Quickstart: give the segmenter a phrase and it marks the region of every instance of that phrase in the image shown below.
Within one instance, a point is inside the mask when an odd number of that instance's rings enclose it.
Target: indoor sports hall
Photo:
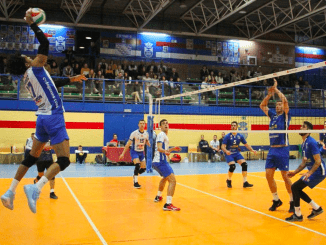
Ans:
[[[114,0],[8,1],[2,0],[0,11],[0,162],[0,245],[115,244],[174,244],[326,244],[326,225],[323,210],[326,206],[325,156],[326,152],[326,72],[326,31],[325,26],[326,2],[319,0]],[[23,72],[18,75],[18,59],[23,59]],[[32,195],[28,188],[36,188]]]

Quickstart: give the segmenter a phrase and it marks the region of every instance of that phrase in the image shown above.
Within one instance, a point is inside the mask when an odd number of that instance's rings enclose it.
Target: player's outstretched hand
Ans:
[[[124,154],[122,154],[119,156],[119,160],[122,160],[124,158]]]
[[[293,172],[288,172],[287,175],[287,177],[291,178],[295,176],[295,173]]]
[[[182,151],[181,150],[181,147],[177,146],[173,148],[175,149],[174,150],[178,152]]]
[[[230,151],[226,151],[227,156],[228,155],[231,155],[231,152]]]
[[[273,81],[274,79],[274,83],[273,87],[276,88],[278,84],[276,79],[274,77]]]
[[[80,82],[85,81],[88,79],[84,76],[86,75],[76,75],[78,76],[74,76],[70,78],[70,82]]]
[[[29,8],[26,12],[24,19],[28,25],[30,25],[34,23],[33,19],[32,18],[32,8]]]
[[[167,151],[166,149],[165,154],[165,155],[169,156],[170,155],[170,151]]]

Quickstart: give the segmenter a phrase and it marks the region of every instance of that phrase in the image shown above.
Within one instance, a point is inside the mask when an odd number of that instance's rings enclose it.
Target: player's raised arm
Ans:
[[[46,63],[49,50],[49,42],[47,38],[44,34],[42,30],[38,27],[36,23],[34,23],[31,14],[31,9],[29,9],[26,13],[25,20],[30,26],[31,28],[34,32],[36,37],[40,43],[40,45],[38,49],[38,53],[35,59],[33,60],[32,65],[34,67],[43,67]]]
[[[261,103],[260,106],[261,110],[267,115],[265,116],[269,116],[268,113],[269,109],[268,107],[268,103],[274,92],[275,87],[274,89],[274,87],[270,87],[268,90],[268,94],[267,95]]]
[[[274,79],[274,87],[273,85],[275,93],[278,95],[281,100],[283,104],[283,108],[285,113],[288,114],[289,110],[289,107],[287,99],[283,93],[277,89],[277,81],[278,80]]]

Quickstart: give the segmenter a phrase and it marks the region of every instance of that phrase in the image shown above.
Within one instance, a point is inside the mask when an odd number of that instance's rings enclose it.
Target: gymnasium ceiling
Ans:
[[[158,31],[178,35],[188,35],[215,38],[251,40],[261,40],[306,45],[326,46],[326,0],[320,0],[45,0],[41,1],[35,0],[0,0],[0,21],[22,21],[22,16],[29,7],[38,7],[44,9],[47,14],[47,22],[51,23],[95,29],[112,29],[126,31]]]

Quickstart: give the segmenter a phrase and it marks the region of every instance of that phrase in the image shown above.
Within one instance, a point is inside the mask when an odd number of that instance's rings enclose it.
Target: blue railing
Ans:
[[[201,88],[213,86],[211,85],[196,83],[148,80],[103,79],[91,78],[81,83],[72,83],[58,89],[60,96],[64,101],[87,102],[110,103],[131,103],[143,104],[148,103],[148,95],[149,93],[155,98],[189,92],[201,89]],[[163,101],[163,104],[193,105],[210,106],[257,107],[267,94],[267,87],[257,86],[239,86],[188,96],[180,97]],[[291,107],[302,108],[325,108],[325,90],[315,89],[280,88],[287,98]],[[21,78],[14,77],[0,74],[0,99],[25,100],[33,100],[24,85],[21,86]],[[270,99],[270,103],[275,103],[278,98],[274,97]],[[63,79],[63,77],[52,77],[55,79]]]

